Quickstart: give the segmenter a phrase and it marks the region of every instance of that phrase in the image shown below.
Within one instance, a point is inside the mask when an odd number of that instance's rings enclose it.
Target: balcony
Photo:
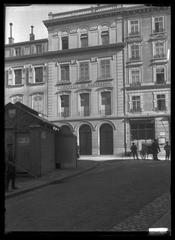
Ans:
[[[104,108],[101,108],[100,111],[100,115],[105,115],[103,116],[110,115],[111,115],[111,105],[104,105],[103,104]]]
[[[84,107],[84,109],[79,112],[80,116],[89,116],[90,115],[90,111],[89,107]]]
[[[141,82],[132,82],[134,83],[130,83],[130,87],[140,87],[141,86]]]
[[[129,33],[129,37],[133,37],[140,36],[140,32],[138,31],[134,31],[136,32],[131,32]]]
[[[153,34],[155,34],[164,33],[165,31],[165,29],[163,28],[160,28],[153,30]]]
[[[165,112],[168,111],[168,110],[166,106],[161,106],[163,107],[158,108],[160,107],[153,108],[153,111],[158,112],[163,112],[161,111]]]
[[[143,110],[139,107],[135,108],[133,108],[128,111],[131,113],[141,113],[142,111]]]
[[[69,108],[64,108],[64,111],[61,112],[61,117],[66,118],[64,117],[69,117]]]

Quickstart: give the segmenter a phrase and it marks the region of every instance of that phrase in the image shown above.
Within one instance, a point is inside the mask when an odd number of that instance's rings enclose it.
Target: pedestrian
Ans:
[[[138,161],[139,159],[138,160],[137,146],[134,144],[136,143],[132,143],[130,150],[131,149],[132,156],[133,154],[133,158],[135,161],[136,157]]]
[[[166,152],[165,156],[165,160],[169,160],[170,154],[170,146],[168,142],[169,141],[166,141],[166,145],[164,147],[165,152]]]
[[[160,151],[160,148],[157,140],[155,139],[154,139],[151,145],[152,152],[153,158],[153,160],[159,160],[157,156],[157,155]]]
[[[13,152],[13,146],[12,144],[8,144],[7,146],[6,161],[6,190],[8,193],[9,189],[9,185],[11,181],[11,188],[13,189],[17,189],[17,187],[15,185],[16,172],[15,165],[15,160]]]

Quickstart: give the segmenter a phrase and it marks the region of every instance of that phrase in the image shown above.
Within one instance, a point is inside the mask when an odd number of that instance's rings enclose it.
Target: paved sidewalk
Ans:
[[[79,160],[77,162],[77,168],[75,169],[58,169],[42,177],[35,178],[29,177],[17,177],[16,180],[16,184],[18,188],[19,189],[14,190],[10,190],[9,192],[5,194],[5,198],[7,199],[24,193],[43,187],[55,182],[78,175],[94,168],[98,165],[98,162],[94,161],[86,160],[83,161]]]

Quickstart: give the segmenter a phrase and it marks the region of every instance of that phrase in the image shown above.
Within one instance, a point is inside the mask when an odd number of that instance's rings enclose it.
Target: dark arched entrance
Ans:
[[[80,155],[92,155],[92,138],[91,127],[90,129],[89,125],[82,125],[79,130],[79,137],[80,151]]]
[[[72,134],[72,132],[69,126],[65,125],[61,126],[61,133],[67,135]]]
[[[113,131],[112,127],[108,124],[102,124],[100,128],[100,154],[103,155],[113,154]]]

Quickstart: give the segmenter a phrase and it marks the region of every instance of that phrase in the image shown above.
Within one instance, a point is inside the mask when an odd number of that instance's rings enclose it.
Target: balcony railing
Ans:
[[[111,115],[111,105],[105,105],[105,108],[104,109],[100,109],[100,114],[103,115]]]
[[[82,110],[78,113],[80,113],[80,116],[89,116],[90,115],[90,111],[89,107],[84,107],[84,110]]]
[[[130,58],[129,61],[132,62],[137,61],[141,61],[141,57],[139,56],[134,56]]]
[[[159,59],[166,58],[166,56],[163,52],[163,54],[157,54],[152,57],[155,59]]]
[[[167,111],[168,110],[166,106],[165,107],[157,108],[159,107],[153,108],[153,111],[159,112],[160,111]]]
[[[130,82],[130,87],[140,87],[141,86],[141,82],[132,82],[131,84]]]
[[[130,31],[129,36],[139,36],[140,34],[140,32],[138,31],[134,31],[136,32],[131,32]]]
[[[164,28],[160,28],[152,31],[154,32],[152,33],[161,33],[165,31],[165,29]]]
[[[63,118],[68,117],[69,117],[69,108],[64,108],[64,110],[65,111],[61,112],[61,117],[65,117]]]
[[[128,111],[131,113],[137,113],[142,112],[142,109],[138,107],[139,108],[133,108]]]

